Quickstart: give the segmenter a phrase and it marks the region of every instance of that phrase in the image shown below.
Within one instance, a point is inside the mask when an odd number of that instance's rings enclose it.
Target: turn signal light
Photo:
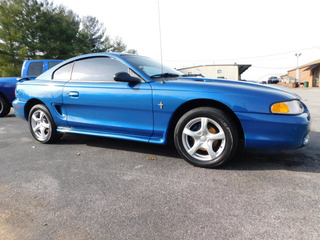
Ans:
[[[286,103],[277,103],[273,105],[271,110],[272,110],[273,113],[289,113],[289,109]]]
[[[275,103],[271,106],[271,112],[275,114],[289,114],[293,115],[300,114],[304,112],[304,107],[299,100],[290,100],[292,101],[288,101]]]

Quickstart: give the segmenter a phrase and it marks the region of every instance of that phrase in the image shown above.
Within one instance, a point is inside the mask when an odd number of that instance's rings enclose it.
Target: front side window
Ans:
[[[36,77],[43,73],[43,62],[34,62],[30,63],[28,71],[28,76],[34,76]]]
[[[129,68],[125,65],[117,60],[113,59],[109,57],[98,57],[96,58],[91,58],[80,60],[75,62],[73,69],[71,80],[74,81],[97,82],[107,82],[114,81],[113,77],[116,73],[121,72],[129,72]]]
[[[176,70],[166,66],[162,65],[158,62],[150,58],[136,55],[123,55],[121,56],[137,68],[146,74],[150,77],[157,76],[159,75],[160,77],[165,74],[168,74],[168,76],[175,75],[179,76],[184,74]]]

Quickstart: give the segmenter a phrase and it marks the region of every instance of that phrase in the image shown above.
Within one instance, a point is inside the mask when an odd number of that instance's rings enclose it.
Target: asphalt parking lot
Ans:
[[[0,240],[84,239],[320,239],[320,89],[288,89],[299,94],[310,109],[312,117],[312,127],[310,144],[304,148],[273,154],[252,154],[246,153],[236,158],[233,164],[221,169],[204,169],[193,167],[180,158],[173,147],[78,135],[65,135],[60,142],[50,145],[43,145],[34,140],[28,130],[27,123],[17,118],[11,113],[8,117],[0,119]]]

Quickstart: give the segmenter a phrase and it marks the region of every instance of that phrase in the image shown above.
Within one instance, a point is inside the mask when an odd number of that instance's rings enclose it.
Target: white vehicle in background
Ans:
[[[272,76],[268,78],[268,84],[277,84],[279,82],[279,78],[275,76]]]

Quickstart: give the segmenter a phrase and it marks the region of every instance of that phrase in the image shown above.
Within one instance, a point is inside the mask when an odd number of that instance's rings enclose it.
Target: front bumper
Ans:
[[[303,147],[309,142],[310,120],[310,115],[308,111],[299,115],[279,115],[267,114],[245,113],[236,113],[243,127],[245,138],[245,149],[252,150],[271,151],[270,152],[288,149],[293,149]]]

